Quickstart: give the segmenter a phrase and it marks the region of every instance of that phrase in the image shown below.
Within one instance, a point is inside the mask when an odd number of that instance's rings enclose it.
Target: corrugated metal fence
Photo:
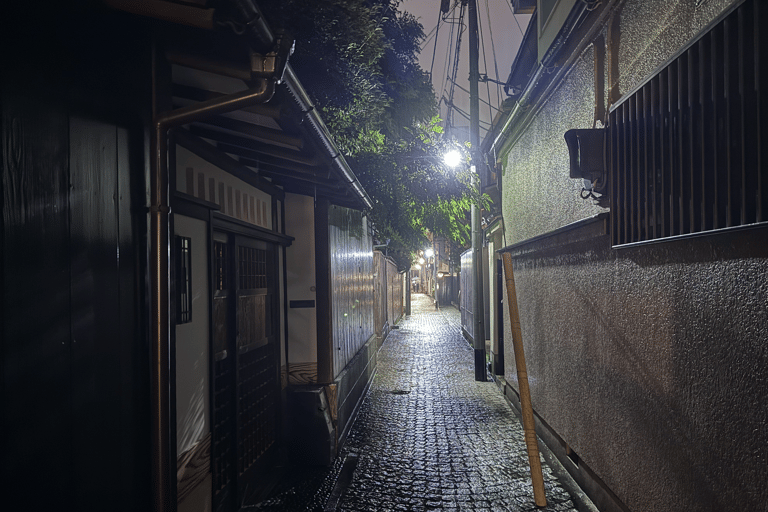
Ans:
[[[375,318],[375,328],[378,336],[384,337],[404,312],[403,299],[405,273],[398,272],[395,263],[378,251],[374,251],[374,258]]]
[[[388,317],[387,319],[390,329],[403,313],[403,290],[405,275],[397,271],[397,267],[393,260],[386,259],[386,279],[388,284],[387,305]]]
[[[334,376],[338,375],[359,350],[374,333],[374,315],[375,307],[372,239],[368,226],[368,220],[361,212],[333,205],[329,211],[329,231],[332,295],[332,316]]]
[[[332,321],[334,356],[334,377],[338,375],[374,333],[384,337],[404,312],[404,287],[405,273],[398,272],[394,261],[384,256],[381,252],[372,250],[372,239],[367,219],[361,212],[333,205],[329,211],[329,229],[332,293]]]
[[[474,289],[472,281],[472,250],[470,249],[461,254],[460,297],[459,303],[460,305],[462,325],[467,334],[474,339],[474,314]]]

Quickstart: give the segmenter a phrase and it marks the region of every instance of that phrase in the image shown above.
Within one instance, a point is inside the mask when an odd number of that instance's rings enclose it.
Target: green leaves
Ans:
[[[443,166],[442,157],[447,148],[432,86],[428,76],[418,65],[418,53],[424,37],[423,27],[414,16],[398,10],[399,0],[286,0],[266,3],[262,9],[272,25],[281,26],[296,38],[296,52],[290,61],[321,113],[338,146],[375,204],[370,216],[380,239],[391,239],[389,249],[402,256],[403,265],[410,265],[410,253],[425,245],[427,230],[466,246],[469,240],[468,207],[478,194],[469,187],[471,180],[467,169],[456,172]]]

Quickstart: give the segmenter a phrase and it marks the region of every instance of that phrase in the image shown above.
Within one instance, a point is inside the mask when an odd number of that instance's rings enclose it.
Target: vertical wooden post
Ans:
[[[519,314],[513,272],[512,259],[510,253],[502,253],[505,275],[514,353],[517,372],[522,413],[522,419],[534,493],[534,499],[536,506],[543,507],[547,504],[545,493],[541,464],[539,454],[533,413],[521,332]]]
[[[333,332],[332,319],[332,288],[330,252],[329,215],[331,205],[327,199],[317,199],[315,209],[315,252],[317,336],[317,363],[318,369],[317,384],[329,384],[333,382],[334,374]]]

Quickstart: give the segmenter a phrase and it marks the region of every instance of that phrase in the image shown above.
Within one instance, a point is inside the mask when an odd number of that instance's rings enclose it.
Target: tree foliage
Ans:
[[[424,246],[426,229],[465,247],[469,240],[467,210],[476,192],[469,187],[470,179],[468,171],[452,172],[440,162],[446,145],[439,122],[435,97],[429,77],[420,67],[417,60],[420,45],[424,38],[423,27],[413,15],[399,10],[399,0],[285,0],[264,5],[263,10],[273,25],[281,26],[296,38],[296,51],[290,61],[318,107],[336,142],[374,202],[371,217],[380,240],[388,239],[402,266],[410,266],[410,253]]]

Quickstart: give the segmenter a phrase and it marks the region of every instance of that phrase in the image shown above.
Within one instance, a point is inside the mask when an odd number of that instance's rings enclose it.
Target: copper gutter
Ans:
[[[150,275],[151,297],[151,360],[152,454],[153,510],[157,512],[169,512],[176,509],[176,497],[172,495],[171,477],[175,474],[175,467],[171,468],[170,423],[169,407],[170,373],[169,271],[170,265],[169,242],[169,212],[168,133],[170,129],[215,115],[229,112],[255,104],[270,101],[275,91],[275,79],[261,79],[258,87],[156,115],[153,121],[153,136],[151,142],[152,163],[150,180],[151,196],[151,262]]]

